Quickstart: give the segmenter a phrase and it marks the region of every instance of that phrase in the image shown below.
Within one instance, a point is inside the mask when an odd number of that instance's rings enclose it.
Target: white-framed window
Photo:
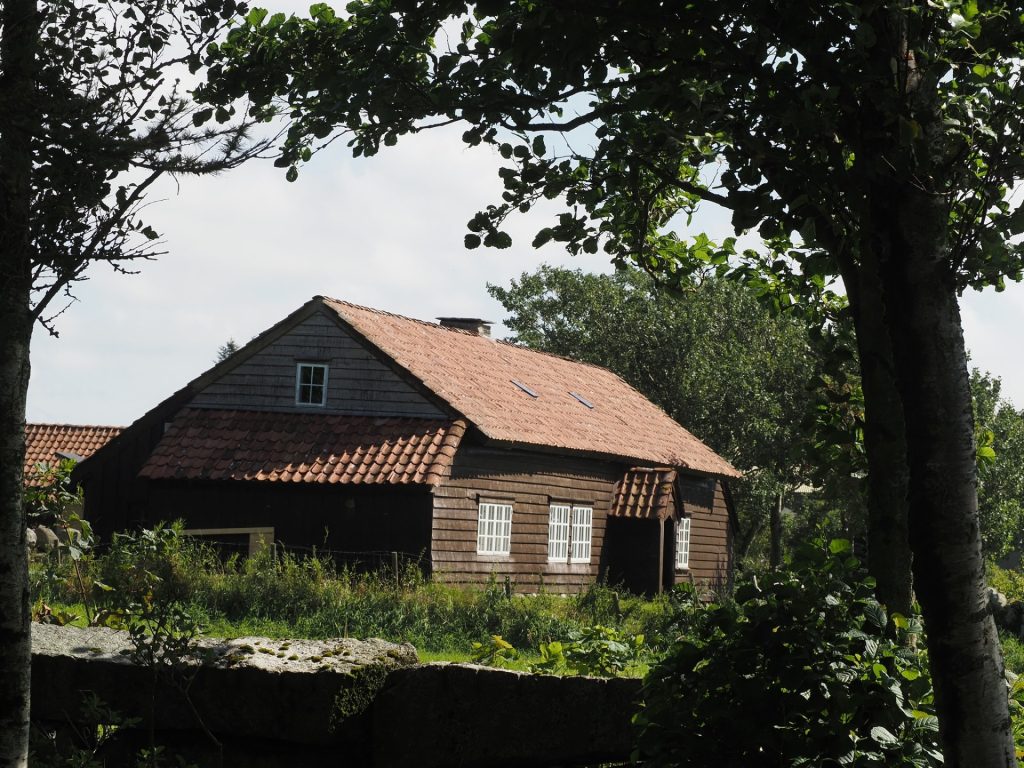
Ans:
[[[479,506],[478,525],[477,553],[483,555],[510,555],[512,509],[512,505],[505,503],[481,502]]]
[[[689,565],[690,536],[691,532],[691,517],[680,517],[676,523],[676,544],[675,565],[677,569],[688,569]]]
[[[303,405],[323,406],[326,402],[326,398],[328,374],[328,368],[327,364],[309,363],[298,363],[296,370],[296,404]]]
[[[565,562],[569,555],[569,547],[571,506],[563,504],[551,504],[549,508],[549,528],[548,561]]]
[[[552,503],[549,508],[549,529],[548,558],[549,562],[590,563],[591,549],[593,510],[591,506],[573,505],[562,503]]]

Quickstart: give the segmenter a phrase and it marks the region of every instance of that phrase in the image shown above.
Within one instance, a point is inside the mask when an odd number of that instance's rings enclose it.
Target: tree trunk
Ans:
[[[32,275],[30,216],[32,165],[31,143],[35,97],[35,67],[39,16],[33,0],[7,0],[2,6],[0,49],[0,248],[0,767],[27,766],[31,646],[25,515],[23,508],[22,471],[25,453],[24,432],[26,398],[29,379],[29,349],[33,322],[30,310]]]
[[[29,338],[32,322],[27,317],[27,293],[23,298],[19,313],[11,311],[6,284],[0,291],[0,767],[26,765],[29,712],[30,628],[26,527],[23,506],[22,470],[25,453],[24,430],[26,394],[29,375]]]
[[[863,249],[854,314],[865,409],[864,443],[868,467],[868,571],[876,579],[876,597],[890,610],[909,616],[913,599],[910,544],[908,530],[908,479],[903,407],[897,386],[877,264],[873,257],[873,250],[870,246]]]
[[[909,473],[909,534],[914,557],[914,585],[923,610],[945,762],[949,768],[1002,768],[1016,765],[1002,659],[994,622],[988,604],[978,522],[972,409],[967,363],[956,293],[944,237],[949,217],[944,197],[892,179],[874,198],[886,307],[898,385],[903,401]]]
[[[782,562],[782,512],[784,496],[781,490],[774,501],[770,514],[770,566],[774,569],[778,568]]]

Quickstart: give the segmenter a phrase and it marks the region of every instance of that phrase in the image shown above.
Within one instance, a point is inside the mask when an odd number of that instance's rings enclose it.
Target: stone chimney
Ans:
[[[478,318],[452,317],[438,317],[437,319],[442,327],[452,328],[464,330],[476,335],[489,338],[491,335],[491,329],[492,321],[485,320]]]

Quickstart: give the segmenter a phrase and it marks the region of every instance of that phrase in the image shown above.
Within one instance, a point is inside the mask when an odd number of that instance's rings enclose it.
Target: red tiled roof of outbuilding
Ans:
[[[26,451],[23,471],[27,477],[39,464],[52,465],[64,458],[85,459],[120,433],[122,427],[86,425],[27,423],[25,427],[26,439]]]
[[[466,418],[487,437],[500,442],[567,449],[607,455],[727,477],[739,477],[738,471],[617,375],[609,370],[467,332],[323,297],[318,297],[342,320]]]
[[[406,418],[185,408],[176,417],[138,475],[150,479],[246,480],[288,483],[367,484],[418,484],[435,485],[446,475],[466,424],[460,420],[452,421]]]

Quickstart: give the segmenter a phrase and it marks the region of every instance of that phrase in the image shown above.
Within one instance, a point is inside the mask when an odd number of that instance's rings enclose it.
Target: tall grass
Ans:
[[[314,638],[345,637],[379,637],[398,642],[409,642],[426,651],[470,652],[473,642],[498,634],[520,650],[536,649],[540,643],[566,637],[571,630],[601,624],[630,634],[643,633],[652,647],[667,643],[678,628],[680,607],[667,597],[650,602],[603,584],[593,584],[576,596],[564,597],[551,594],[515,595],[495,577],[480,588],[457,587],[426,578],[413,564],[396,574],[389,570],[366,573],[337,567],[331,558],[266,550],[246,558],[233,557],[224,562],[207,545],[178,536],[172,546],[162,548],[158,559],[135,539],[116,539],[106,552],[85,557],[80,563],[87,573],[86,583],[97,581],[117,591],[132,591],[134,576],[141,568],[160,576],[158,598],[180,600],[204,619],[208,633],[229,636],[252,634]],[[46,602],[75,603],[83,599],[66,566],[43,559],[33,567],[35,598]],[[111,593],[96,587],[88,598],[100,602]]]

